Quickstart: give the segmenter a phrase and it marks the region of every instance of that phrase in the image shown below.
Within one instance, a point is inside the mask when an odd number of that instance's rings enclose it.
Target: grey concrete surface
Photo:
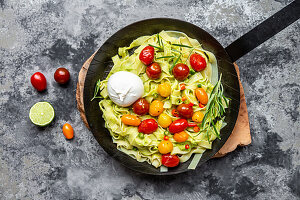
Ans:
[[[106,154],[83,124],[76,108],[75,93],[78,72],[83,63],[108,37],[121,28],[138,20],[155,17],[168,17],[181,19],[196,24],[210,33],[226,46],[292,1],[280,0],[236,0],[178,1],[172,0],[148,1],[136,0],[112,1],[90,0],[85,1],[73,0],[56,1],[52,0],[30,0],[26,1],[0,0],[0,199],[119,199],[137,200],[142,199],[207,199],[211,200],[224,199],[300,199],[300,122],[299,118],[300,84],[299,50],[300,38],[300,25],[299,20],[242,58],[238,60],[247,101],[253,142],[250,146],[240,148],[223,158],[211,160],[197,170],[179,175],[166,177],[155,177],[142,175],[126,169]],[[31,123],[28,117],[29,109],[34,103],[43,100],[52,103],[56,111],[55,121],[45,129],[39,129]],[[30,83],[30,77],[36,70],[44,73],[48,82],[48,90],[43,93],[35,92]],[[54,82],[53,74],[57,67],[67,67],[71,73],[71,81],[67,87],[61,87]],[[72,124],[75,130],[75,138],[71,141],[66,141],[60,129],[65,122]]]

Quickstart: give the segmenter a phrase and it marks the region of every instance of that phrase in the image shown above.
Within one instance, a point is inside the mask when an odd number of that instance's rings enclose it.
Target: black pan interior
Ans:
[[[216,139],[213,143],[211,150],[207,150],[203,155],[198,165],[198,167],[212,157],[224,144],[233,130],[238,114],[240,102],[239,82],[238,81],[237,74],[229,57],[225,50],[214,37],[202,29],[190,23],[176,19],[162,18],[157,18],[153,19],[148,19],[131,24],[120,30],[110,37],[101,47],[97,52],[88,70],[85,81],[84,92],[84,106],[87,119],[92,132],[97,141],[106,152],[125,166],[133,170],[143,173],[157,175],[175,174],[185,172],[192,159],[174,168],[169,168],[169,172],[161,173],[159,170],[145,162],[141,163],[121,152],[117,150],[116,146],[112,141],[109,131],[105,127],[101,112],[98,105],[99,100],[91,101],[94,93],[94,88],[97,81],[105,78],[112,64],[111,57],[117,54],[119,47],[129,46],[130,43],[135,39],[141,36],[154,34],[164,30],[180,31],[187,34],[189,37],[197,39],[203,46],[203,48],[210,51],[216,55],[218,62],[219,70],[219,74],[222,73],[222,83],[224,87],[224,92],[226,96],[231,98],[230,107],[227,111],[225,119],[227,124],[221,131],[221,140]]]

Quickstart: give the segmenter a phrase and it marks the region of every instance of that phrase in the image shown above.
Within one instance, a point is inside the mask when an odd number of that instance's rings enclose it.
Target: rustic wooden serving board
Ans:
[[[214,157],[223,157],[228,153],[233,151],[239,146],[245,146],[251,144],[251,138],[249,122],[247,109],[244,92],[240,79],[238,66],[234,63],[238,75],[240,86],[240,106],[238,118],[234,128],[230,136],[222,148],[216,153]],[[79,73],[76,94],[77,106],[81,117],[85,125],[89,128],[89,126],[85,114],[83,100],[83,92],[85,79],[88,69],[93,58],[95,54],[93,54],[83,65]]]

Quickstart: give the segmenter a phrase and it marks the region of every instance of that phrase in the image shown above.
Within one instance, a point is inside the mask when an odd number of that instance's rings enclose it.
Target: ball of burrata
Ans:
[[[144,93],[144,89],[143,82],[136,74],[130,72],[124,71],[120,71],[115,73],[108,79],[107,87],[108,95],[113,102],[120,106],[125,107],[132,105],[135,101],[142,97]]]

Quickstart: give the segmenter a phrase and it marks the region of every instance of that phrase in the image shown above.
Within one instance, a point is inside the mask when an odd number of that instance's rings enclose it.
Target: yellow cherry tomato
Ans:
[[[163,83],[159,84],[159,85],[157,90],[159,94],[163,97],[168,97],[171,93],[171,87],[170,83],[167,82]]]
[[[141,122],[140,118],[136,117],[138,116],[126,114],[121,117],[121,121],[126,125],[136,126],[140,126],[139,125]]]
[[[165,154],[170,153],[173,149],[173,145],[171,141],[167,140],[163,140],[163,142],[162,140],[158,146],[158,149],[161,154]]]
[[[155,100],[150,104],[149,113],[152,116],[158,116],[164,111],[163,104],[164,106],[163,102],[162,102],[158,100]]]
[[[63,126],[63,133],[66,139],[72,139],[74,136],[74,131],[71,125],[67,123],[66,122]]]
[[[160,114],[158,118],[158,122],[161,127],[166,128],[172,123],[172,118],[168,115],[163,113],[161,114]]]
[[[195,94],[200,103],[206,105],[208,102],[208,96],[204,89],[202,88],[198,88],[195,90]]]
[[[192,120],[195,122],[199,123],[202,122],[203,118],[204,118],[204,114],[200,111],[197,111],[196,113],[195,111],[192,117]]]
[[[188,139],[189,135],[184,131],[177,133],[175,133],[173,137],[176,142],[184,142]]]

